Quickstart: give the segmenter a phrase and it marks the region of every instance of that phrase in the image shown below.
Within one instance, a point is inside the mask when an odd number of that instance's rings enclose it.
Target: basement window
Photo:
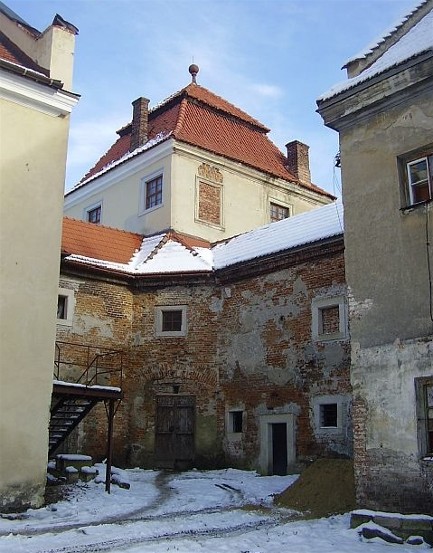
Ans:
[[[185,336],[187,331],[186,306],[161,306],[156,308],[155,318],[156,328],[156,336],[165,337]]]
[[[72,326],[72,321],[74,306],[74,291],[62,288],[60,288],[58,293],[57,312],[57,324],[67,326]]]

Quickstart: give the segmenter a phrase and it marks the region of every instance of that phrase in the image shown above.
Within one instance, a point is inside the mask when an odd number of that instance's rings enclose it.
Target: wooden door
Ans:
[[[195,400],[194,396],[175,395],[161,395],[156,398],[157,403],[156,410],[155,445],[155,463],[157,468],[169,468],[183,470],[193,467],[195,449],[194,442],[195,412]]]

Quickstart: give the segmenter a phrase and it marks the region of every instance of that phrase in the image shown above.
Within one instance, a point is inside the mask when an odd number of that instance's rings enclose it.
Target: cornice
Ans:
[[[120,181],[129,177],[145,169],[151,164],[156,163],[172,153],[173,149],[173,139],[168,139],[129,159],[115,167],[78,188],[67,193],[64,199],[64,208],[67,209],[72,207],[89,197],[102,192],[106,190]]]
[[[4,99],[28,108],[35,110],[53,117],[64,117],[71,113],[72,110],[79,100],[79,96],[60,89],[56,86],[52,86],[38,82],[23,75],[15,74],[0,67],[0,98]]]
[[[410,98],[429,90],[433,90],[433,52],[429,51],[398,66],[392,68],[366,81],[362,81],[351,88],[347,89],[328,99],[319,102],[317,110],[322,117],[326,126],[338,131],[351,127],[354,122],[358,123],[376,114],[400,104],[406,98]]]

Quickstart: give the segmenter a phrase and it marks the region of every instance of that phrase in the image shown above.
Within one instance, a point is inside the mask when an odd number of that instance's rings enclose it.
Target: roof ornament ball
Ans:
[[[191,64],[188,70],[192,77],[192,83],[196,84],[196,77],[199,71],[199,69],[198,65],[194,64]]]

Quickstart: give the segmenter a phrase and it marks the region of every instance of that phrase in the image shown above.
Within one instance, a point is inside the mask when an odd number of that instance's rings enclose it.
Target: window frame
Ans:
[[[269,201],[269,221],[272,223],[277,222],[283,220],[292,216],[293,208],[292,206],[283,202],[270,198]],[[285,217],[274,219],[272,217],[272,207],[275,206],[279,209],[287,210],[288,215]]]
[[[416,207],[432,201],[433,199],[433,142],[423,147],[401,155],[397,157],[399,178],[401,187],[402,209],[407,209]],[[428,198],[417,201],[414,195],[414,187],[418,185],[420,181],[412,183],[411,178],[410,167],[424,160],[426,160],[427,168],[427,177]]]
[[[419,454],[421,458],[428,458],[429,460],[433,460],[433,422],[432,425],[432,430],[429,429],[429,420],[433,420],[433,402],[431,406],[428,404],[427,389],[432,387],[432,394],[433,392],[433,376],[428,377],[421,377],[415,378],[416,405],[417,419],[417,429]]]
[[[342,295],[338,296],[313,298],[312,303],[312,340],[325,342],[329,341],[344,340],[348,338],[348,327],[347,304],[345,296]],[[339,313],[339,331],[337,332],[325,334],[321,331],[322,325],[322,310],[332,307],[338,307]]]
[[[58,288],[58,298],[56,314],[56,324],[64,326],[72,326],[73,318],[75,303],[75,297],[74,290],[63,288]],[[58,318],[58,306],[60,297],[64,297],[66,300],[66,318]]]
[[[319,408],[320,428],[323,429],[338,428],[339,416],[338,402],[336,401],[334,402],[325,402],[319,403]],[[325,414],[325,409],[335,405],[335,424],[325,424],[325,420],[329,415]]]
[[[102,207],[103,203],[102,200],[97,202],[93,204],[84,208],[84,217],[85,221],[89,223],[101,225],[102,223]],[[99,209],[99,222],[91,221],[90,222],[89,215],[91,215],[89,214]]]
[[[340,438],[347,433],[350,418],[348,414],[350,407],[350,397],[346,394],[337,394],[333,395],[322,395],[314,396],[311,401],[312,417],[313,417],[315,432],[317,436],[332,436]],[[335,404],[337,409],[336,426],[322,426],[322,407],[325,405],[330,405]]]
[[[244,410],[240,409],[232,409],[228,411],[228,433],[233,434],[243,434],[244,430]],[[240,423],[240,430],[239,427],[239,421]]]
[[[187,332],[187,305],[165,305],[161,306],[155,306],[155,335],[158,337],[182,337],[186,336]],[[181,311],[182,315],[181,324],[181,329],[177,331],[178,330],[168,330],[170,331],[163,330],[163,317],[165,312]]]
[[[164,205],[164,173],[162,169],[158,170],[153,173],[142,178],[140,184],[140,198],[139,215],[144,215],[142,214],[148,213],[160,208]],[[148,185],[156,180],[161,179],[161,192],[160,190],[161,201],[151,206],[147,207],[148,199]]]

